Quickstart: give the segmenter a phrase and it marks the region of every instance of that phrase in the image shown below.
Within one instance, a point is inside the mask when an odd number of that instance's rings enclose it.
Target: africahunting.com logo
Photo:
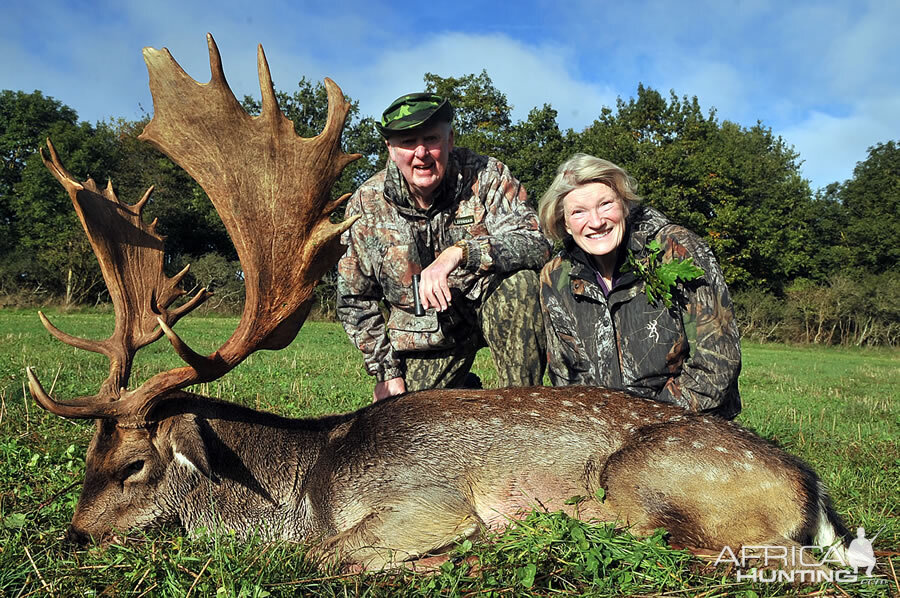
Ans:
[[[764,583],[815,583],[824,582],[882,584],[887,581],[871,577],[876,563],[872,542],[877,538],[878,534],[870,540],[866,538],[864,527],[858,527],[857,536],[846,549],[839,545],[828,547],[823,554],[820,546],[778,546],[774,545],[744,546],[736,553],[728,546],[723,547],[714,565],[731,564],[737,569],[736,580]]]

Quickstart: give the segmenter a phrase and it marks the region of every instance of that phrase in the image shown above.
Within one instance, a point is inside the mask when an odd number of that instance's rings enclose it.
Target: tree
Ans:
[[[495,87],[488,73],[484,70],[478,75],[470,74],[459,78],[443,77],[430,73],[424,74],[425,90],[439,95],[451,101],[455,111],[454,118],[455,144],[480,153],[493,156],[503,161],[501,155],[506,146],[505,137],[511,125],[511,109],[504,94]]]
[[[811,277],[810,256],[815,250],[816,240],[810,237],[807,217],[812,196],[809,184],[800,174],[798,154],[779,137],[760,124],[745,128],[726,121],[722,124],[717,141],[707,149],[719,170],[710,170],[709,176],[720,180],[707,233],[711,247],[725,256],[724,270],[740,288],[759,288],[779,292],[795,277]]]
[[[900,145],[895,140],[869,147],[867,159],[856,165],[852,178],[844,183],[837,192],[846,214],[846,227],[842,243],[851,254],[853,266],[875,274],[895,270],[900,262]]]
[[[847,213],[840,199],[841,184],[831,183],[823,190],[819,190],[809,205],[807,215],[805,219],[808,224],[810,241],[816,245],[809,253],[808,277],[818,283],[823,283],[839,271],[852,268],[854,260],[851,249],[846,245]]]
[[[75,111],[52,98],[44,97],[40,91],[29,93],[4,90],[0,95],[0,159],[3,163],[0,178],[0,283],[6,289],[24,285],[43,288],[57,294],[65,293],[68,301],[90,291],[100,279],[97,265],[72,208],[68,195],[44,167],[37,150],[50,137],[72,171],[97,178],[101,185],[115,165],[117,157],[114,137],[107,126],[78,123]]]
[[[557,113],[548,103],[541,108],[531,109],[527,121],[520,121],[509,127],[502,137],[503,148],[496,157],[509,166],[512,172],[523,184],[528,192],[529,204],[536,209],[541,196],[549,186],[556,174],[557,167],[566,158],[569,151],[571,130],[567,136],[561,132],[556,121]]]
[[[0,92],[0,255],[6,255],[18,246],[18,233],[13,198],[15,186],[21,181],[26,161],[35,153],[52,126],[75,126],[77,119],[76,112],[52,98],[44,97],[40,91],[28,92],[5,90]]]
[[[111,175],[119,199],[133,204],[152,186],[153,192],[145,212],[145,219],[158,219],[158,231],[166,237],[167,270],[172,274],[191,258],[181,256],[198,256],[209,253],[219,254],[230,260],[236,259],[236,253],[219,216],[203,190],[183,169],[151,145],[137,138],[150,119],[146,117],[137,121],[119,120],[112,125],[120,157]]]
[[[560,131],[557,121],[557,113],[549,103],[531,110],[526,120],[513,123],[506,95],[496,88],[487,72],[483,70],[479,75],[471,74],[456,78],[427,73],[424,78],[426,90],[448,98],[454,106],[455,144],[496,158],[507,165],[528,191],[529,203],[535,208],[540,197],[555,176],[556,168],[566,155],[569,136]]]
[[[16,273],[22,284],[42,285],[55,294],[65,294],[67,302],[85,298],[95,288],[102,289],[98,266],[73,209],[68,194],[45,168],[39,154],[34,153],[27,158],[19,181],[14,186],[10,203],[13,210],[18,240],[17,250],[30,257],[25,270]],[[92,177],[101,185],[106,181],[115,164],[117,155],[115,138],[110,128],[104,125],[92,126],[86,123],[74,125],[59,121],[51,124],[44,132],[53,142],[69,170],[84,179]],[[15,260],[19,267],[26,266],[21,260]]]
[[[2,165],[0,172],[0,195],[7,196],[11,193],[14,186],[20,179],[27,160],[39,147],[51,127],[55,125],[75,126],[77,122],[77,115],[74,110],[49,97],[44,97],[39,90],[29,94],[21,91],[2,90],[0,94],[0,161]]]

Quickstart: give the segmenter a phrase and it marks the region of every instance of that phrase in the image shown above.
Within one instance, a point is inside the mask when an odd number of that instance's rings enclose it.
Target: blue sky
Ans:
[[[329,75],[361,106],[362,114],[377,115],[397,95],[422,88],[424,72],[452,77],[486,70],[514,108],[514,118],[525,119],[530,108],[548,103],[558,110],[560,126],[580,129],[590,124],[605,106],[614,107],[617,97],[633,97],[639,82],[665,93],[696,96],[704,110],[715,107],[718,118],[750,126],[760,121],[795,147],[804,163],[802,169],[814,189],[846,180],[871,145],[900,137],[900,1],[873,1],[663,0],[476,2],[471,1],[404,3],[377,0],[316,2],[271,0],[202,2],[189,1],[7,0],[0,14],[0,88],[29,91],[38,89],[75,109],[81,119],[93,122],[113,117],[135,118],[152,111],[141,47],[167,47],[189,74],[202,83],[210,79],[204,33],[213,33],[221,52],[226,75],[236,95],[259,95],[255,64],[257,43],[265,48],[276,88],[290,92],[302,75],[315,81]]]

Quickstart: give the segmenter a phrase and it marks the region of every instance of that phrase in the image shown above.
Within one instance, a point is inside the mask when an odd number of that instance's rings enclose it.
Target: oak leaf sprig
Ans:
[[[704,270],[693,264],[693,258],[689,257],[685,259],[675,258],[668,262],[662,262],[662,249],[660,243],[656,240],[652,240],[645,247],[646,251],[645,255],[638,259],[629,248],[626,257],[625,268],[630,270],[645,283],[645,293],[651,305],[655,305],[659,299],[667,308],[671,308],[673,304],[672,290],[678,281],[685,282],[690,281],[704,274]]]

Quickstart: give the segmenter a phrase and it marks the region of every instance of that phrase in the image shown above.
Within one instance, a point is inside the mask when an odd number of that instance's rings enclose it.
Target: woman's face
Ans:
[[[577,245],[591,256],[615,258],[616,252],[624,237],[625,229],[625,217],[623,203],[612,188],[603,183],[593,182],[582,186],[568,193],[564,198],[563,203],[566,231],[571,234]]]

